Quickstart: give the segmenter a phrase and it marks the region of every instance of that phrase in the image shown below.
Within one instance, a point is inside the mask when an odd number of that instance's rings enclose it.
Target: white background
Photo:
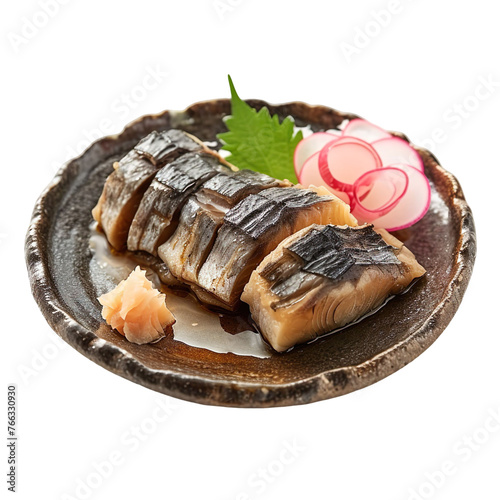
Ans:
[[[498,236],[500,72],[498,15],[491,0],[468,2],[419,0],[301,1],[227,0],[172,1],[144,0],[140,2],[80,0],[53,1],[49,18],[36,0],[4,2],[0,18],[2,177],[0,189],[2,280],[2,392],[10,382],[18,385],[19,447],[18,499],[112,498],[233,500],[238,498],[405,499],[500,499],[500,423],[494,424],[491,415],[500,413],[500,341],[498,323]],[[404,131],[413,141],[430,147],[444,166],[459,178],[475,216],[480,247],[473,276],[460,309],[444,333],[432,347],[403,370],[370,387],[344,397],[300,407],[265,410],[248,410],[211,407],[166,398],[100,368],[60,341],[48,327],[31,296],[23,255],[24,238],[34,203],[61,163],[87,146],[92,138],[120,131],[126,123],[143,114],[182,108],[196,101],[229,95],[226,74],[231,73],[240,95],[276,102],[299,100],[354,112],[388,129]],[[154,70],[159,80],[146,91],[139,89],[147,73]],[[111,470],[95,471],[95,465],[111,459],[121,457]],[[165,414],[160,405],[169,404],[169,418],[156,422]],[[142,428],[141,439],[132,437],[135,427]],[[477,87],[489,79],[491,89]],[[123,95],[136,95],[128,105]],[[349,58],[346,43],[355,47]],[[295,455],[284,450],[295,446]]]

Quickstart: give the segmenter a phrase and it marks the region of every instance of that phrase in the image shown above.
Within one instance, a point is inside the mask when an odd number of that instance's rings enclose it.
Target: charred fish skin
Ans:
[[[404,291],[412,282],[425,274],[425,269],[419,265],[415,257],[400,241],[382,229],[374,230],[372,225],[354,227],[329,225],[313,225],[284,240],[271,254],[267,256],[253,273],[242,295],[242,300],[250,305],[251,313],[261,332],[275,350],[282,352],[296,344],[305,342],[355,321],[382,305],[388,297]]]
[[[310,288],[312,282],[317,283],[316,277],[326,278],[332,282],[339,281],[357,280],[367,266],[384,266],[384,270],[396,277],[400,272],[401,262],[396,256],[394,247],[386,243],[380,235],[374,231],[372,226],[362,226],[354,230],[347,227],[329,225],[319,228],[313,227],[300,239],[287,246],[282,257],[261,270],[260,274],[271,283],[271,291],[280,298],[272,308],[284,307],[299,291],[303,293],[306,288]]]
[[[187,152],[200,151],[205,146],[194,137],[178,129],[173,129],[162,132],[154,131],[140,141],[133,149],[149,159],[151,163],[159,168],[183,154]]]
[[[277,246],[281,241],[295,232],[314,223],[324,224],[330,222],[355,224],[356,220],[350,214],[348,206],[335,196],[324,196],[311,189],[293,188],[272,188],[255,195],[251,195],[245,198],[225,215],[223,224],[219,230],[213,247],[207,259],[200,270],[197,285],[211,293],[229,309],[233,310],[237,307],[241,293],[251,274],[263,258]]]
[[[204,206],[193,196],[185,205],[182,211],[177,229],[169,240],[158,249],[158,255],[164,261],[175,276],[187,284],[195,283],[199,269],[206,258],[215,238],[216,233],[222,222],[224,213],[213,207],[208,209]]]
[[[338,226],[328,225],[321,229],[313,228],[302,238],[289,246],[287,250],[301,259],[305,263],[302,267],[303,271],[319,275],[334,280],[342,278],[346,280],[350,270],[354,273],[356,267],[372,265],[400,266],[401,262],[397,259],[392,246],[387,244],[379,234],[374,231],[372,226],[362,226],[355,230]]]
[[[163,245],[158,250],[159,255],[167,264],[175,276],[189,285],[196,285],[198,280],[198,272],[208,256],[216,238],[217,233],[223,222],[225,214],[245,197],[277,186],[290,186],[289,181],[280,181],[263,174],[248,170],[241,170],[236,172],[222,173],[216,175],[202,185],[200,189],[189,200],[183,208],[177,229],[171,238]],[[203,294],[202,301],[206,302],[207,295]],[[211,299],[210,303],[219,303]]]
[[[228,176],[224,175],[214,177],[209,182],[204,185],[203,191],[212,196],[225,201],[228,208],[233,207],[245,197],[249,195],[258,193],[261,191],[275,187],[287,187],[291,184],[287,181],[281,181],[264,174],[250,170],[244,169],[232,173]]]
[[[187,153],[162,167],[156,174],[151,184],[143,196],[130,227],[127,243],[128,249],[132,251],[142,250],[157,256],[158,247],[169,238],[176,228],[180,212],[188,197],[193,193],[206,181],[221,172],[231,172],[229,168],[221,164],[215,156],[204,152]]]
[[[201,151],[204,147],[202,143],[198,142],[187,134],[179,130],[173,129],[163,132],[153,132],[141,140],[127,155],[114,165],[115,169],[106,180],[100,199],[92,212],[94,218],[100,225],[104,231],[111,245],[118,250],[123,250],[126,244],[129,228],[143,195],[148,187],[158,169],[168,161],[176,158],[189,151]]]
[[[98,221],[111,245],[118,250],[124,249],[131,221],[143,195],[158,169],[134,150],[121,160],[118,168],[108,177],[98,203],[93,212],[94,219]]]

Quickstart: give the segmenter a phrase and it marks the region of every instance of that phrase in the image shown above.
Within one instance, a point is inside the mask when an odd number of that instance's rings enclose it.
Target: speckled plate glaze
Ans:
[[[283,354],[277,354],[265,359],[212,352],[174,341],[170,335],[156,344],[139,346],[128,342],[103,324],[89,268],[91,256],[89,248],[91,213],[114,162],[150,131],[177,127],[192,133],[206,141],[213,141],[224,128],[222,118],[230,112],[230,103],[226,98],[194,104],[183,112],[168,112],[144,117],[132,123],[120,134],[97,141],[81,156],[65,164],[37,202],[26,240],[26,258],[33,295],[51,327],[68,343],[85,356],[114,373],[156,391],[197,403],[241,407],[267,407],[305,404],[345,394],[367,386],[395,372],[413,360],[433,343],[449,323],[460,303],[470,278],[476,251],[476,240],[472,215],[456,178],[442,168],[430,152],[419,148],[432,188],[431,208],[424,218],[414,226],[396,234],[415,254],[418,260],[427,270],[427,275],[405,294],[395,298],[374,315],[341,331]],[[262,101],[249,100],[256,109],[265,106],[282,118],[291,114],[299,126],[310,125],[314,131],[336,127],[346,118],[357,117],[322,106],[311,106],[300,102],[272,105]]]

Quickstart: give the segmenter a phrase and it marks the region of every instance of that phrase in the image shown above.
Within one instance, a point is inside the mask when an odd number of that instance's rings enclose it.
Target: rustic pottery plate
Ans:
[[[433,343],[449,323],[460,303],[470,278],[476,251],[476,243],[473,219],[457,179],[441,167],[430,152],[419,148],[432,189],[432,201],[429,211],[419,223],[395,235],[404,241],[427,271],[427,275],[405,294],[395,298],[375,314],[352,326],[286,353],[264,358],[214,352],[175,341],[171,335],[154,344],[140,346],[130,343],[103,324],[97,299],[95,276],[89,269],[91,258],[89,247],[91,213],[114,162],[150,131],[175,127],[183,129],[206,141],[216,141],[216,134],[224,130],[222,118],[230,112],[230,100],[220,99],[195,104],[182,112],[164,112],[158,115],[144,117],[130,124],[120,135],[100,139],[79,157],[65,164],[37,202],[26,240],[26,257],[33,294],[50,326],[68,343],[85,356],[109,370],[145,387],[179,398],[205,404],[242,407],[267,407],[303,404],[339,396],[367,386],[395,372],[413,360]],[[251,99],[250,104],[257,108],[265,106],[282,118],[291,114],[299,126],[310,125],[313,130],[335,128],[346,118],[357,117],[322,106],[312,106],[299,102],[277,105]]]

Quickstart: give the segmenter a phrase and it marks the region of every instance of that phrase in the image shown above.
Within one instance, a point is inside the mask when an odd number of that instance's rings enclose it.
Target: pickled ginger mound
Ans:
[[[129,341],[138,344],[143,344],[153,342],[164,336],[167,328],[175,323],[175,318],[166,306],[165,295],[153,288],[152,283],[146,278],[146,272],[137,267],[126,279],[120,282],[115,289],[99,297],[99,301],[103,307],[102,316],[110,326],[126,337]]]
[[[403,292],[413,280],[422,276],[425,272],[409,249],[393,236],[381,229],[374,231],[372,224],[356,227],[313,224],[286,239],[262,261],[258,268],[253,272],[241,298],[245,302],[249,304],[251,313],[261,332],[275,350],[280,352],[356,321],[381,306],[389,296]]]

